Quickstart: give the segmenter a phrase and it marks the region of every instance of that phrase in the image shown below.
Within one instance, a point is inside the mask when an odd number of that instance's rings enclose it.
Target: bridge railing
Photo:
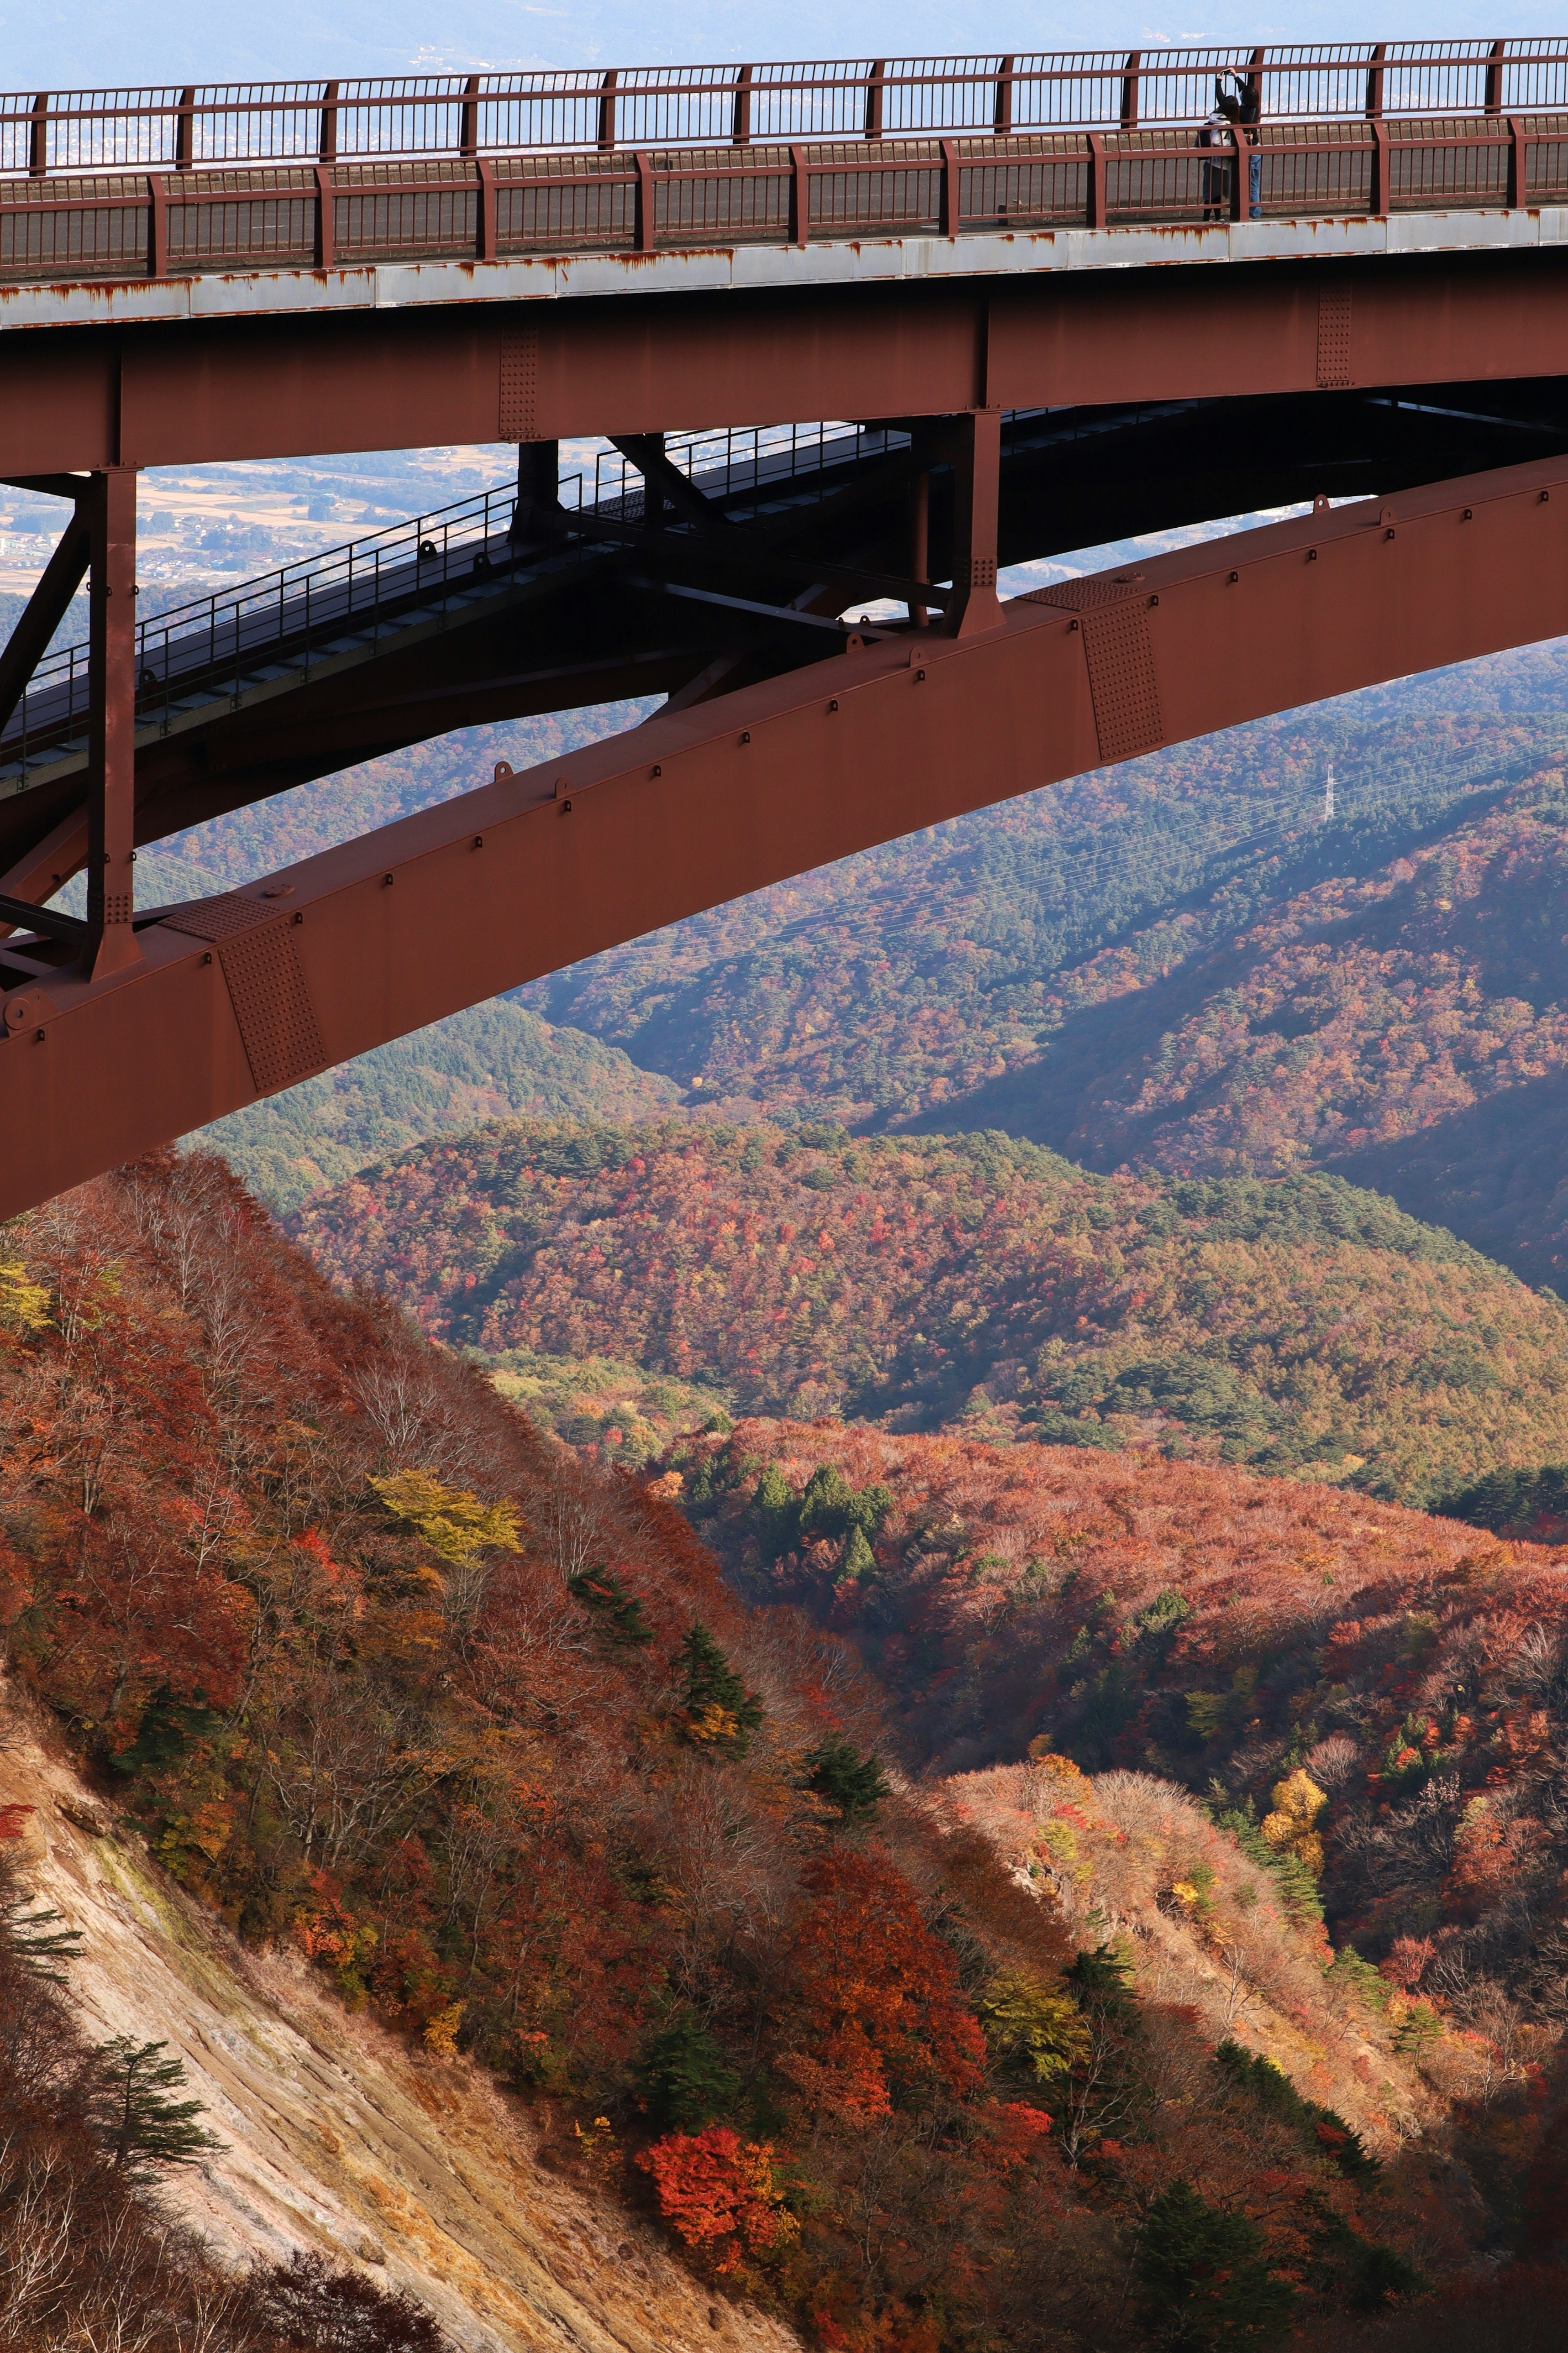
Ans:
[[[459,162],[417,159],[0,180],[0,281],[182,277],[207,271],[331,269],[389,261],[497,259],[587,252],[639,256],[696,245],[803,245],[820,239],[1206,222],[1224,217],[1288,218],[1568,203],[1568,106],[1559,114],[1263,119],[1248,155],[1258,170],[1256,196],[1235,163],[1238,132],[1149,124],[1110,130],[660,150],[543,152]]]
[[[24,93],[0,97],[0,176],[190,171],[239,165],[617,150],[1173,126],[1200,121],[1209,109],[1216,74],[1251,79],[1269,119],[1321,121],[1460,113],[1535,113],[1568,106],[1568,38],[1516,38],[1270,47],[1244,45],[1184,48],[541,71]]]

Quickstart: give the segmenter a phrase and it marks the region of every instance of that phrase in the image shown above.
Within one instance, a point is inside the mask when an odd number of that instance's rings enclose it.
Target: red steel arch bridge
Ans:
[[[59,501],[59,544],[0,658],[0,1217],[372,1046],[563,964],[777,878],[1092,766],[1376,681],[1568,631],[1568,40],[1498,40],[545,73],[0,97],[0,478]],[[153,619],[136,612],[136,480],[147,467],[498,440],[518,446],[517,471],[485,495]],[[462,796],[217,897],[162,908],[137,900],[137,847],[295,784],[461,725],[642,694],[667,698],[646,724],[526,774],[500,767]],[[1294,517],[1010,600],[997,591],[1006,565],[1156,531],[1293,506]],[[594,471],[562,477],[562,439],[599,443]],[[90,619],[80,646],[56,642],[84,579]],[[55,903],[84,874],[85,916]]]

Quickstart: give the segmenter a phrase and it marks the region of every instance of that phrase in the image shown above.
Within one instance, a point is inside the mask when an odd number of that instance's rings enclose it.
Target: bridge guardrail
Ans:
[[[1237,132],[1208,147],[1190,125],[967,139],[849,141],[784,147],[502,155],[459,163],[426,160],[0,180],[0,280],[180,276],[230,269],[343,268],[393,259],[496,259],[582,251],[643,254],[696,244],[790,243],[858,237],[1187,222],[1246,215],[1234,166]],[[1559,203],[1568,199],[1568,110],[1557,114],[1262,122],[1257,146],[1259,216],[1280,218]]]
[[[1479,113],[1537,113],[1568,106],[1568,40],[1559,37],[1263,47],[1244,44],[1166,49],[551,70],[0,95],[0,173],[41,176],[132,169],[156,172],[376,158],[652,148],[1007,133],[1052,129],[1105,130],[1197,123],[1207,112],[1216,73],[1247,78],[1268,119],[1299,121]]]

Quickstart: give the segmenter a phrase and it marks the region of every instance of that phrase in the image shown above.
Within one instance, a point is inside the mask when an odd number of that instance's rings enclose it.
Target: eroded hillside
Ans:
[[[464,2353],[516,2353],[562,2346],[595,2353],[655,2353],[655,2348],[746,2348],[749,2353],[784,2353],[797,2341],[784,2322],[746,2303],[721,2299],[672,2258],[655,2226],[589,2181],[577,2185],[540,2162],[541,2122],[456,2051],[434,2054],[348,2008],[296,1947],[247,1951],[149,1858],[144,1836],[82,1783],[47,1726],[13,1696],[0,1762],[0,1806],[25,1809],[14,1849],[23,1891],[83,1940],[68,1973],[77,2022],[93,2042],[155,2035],[185,2063],[186,2095],[201,2100],[222,2146],[164,2180],[161,2197],[231,2270],[305,2251],[411,2294]],[[12,2314],[0,2284],[0,2342]]]

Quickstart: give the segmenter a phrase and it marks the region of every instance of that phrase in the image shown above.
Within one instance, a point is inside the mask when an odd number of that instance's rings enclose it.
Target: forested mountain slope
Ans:
[[[1568,1831],[1559,1796],[1568,1763],[1568,1556],[1313,1485],[1265,1481],[1234,1470],[1050,1450],[999,1451],[968,1440],[750,1421],[679,1449],[674,1475],[693,1521],[743,1592],[805,1607],[819,1623],[847,1632],[897,1703],[907,1753],[937,1772],[972,1772],[1027,1757],[1182,1782],[1237,1831],[1244,1849],[1304,1914],[1326,1915],[1343,1972],[1368,1985],[1411,2049],[1441,2046],[1460,2072],[1476,2053],[1468,2029],[1507,2045],[1519,2085],[1568,2026]],[[1070,1882],[1080,1857],[1054,1783],[1049,1869]],[[1203,1912],[1198,1875],[1176,1871],[1175,1910]],[[1229,1928],[1244,1974],[1247,1930]]]
[[[977,2342],[1070,2353],[1165,2340],[1223,2242],[1237,2266],[1233,2316],[1264,2343],[1300,2317],[1350,2342],[1361,2316],[1433,2280],[1470,2277],[1488,2232],[1513,2228],[1449,2149],[1453,2098],[1409,2068],[1380,2015],[1264,1890],[1268,1931],[1317,2043],[1347,2038],[1368,2056],[1352,2123],[1313,2090],[1216,2049],[1177,1983],[1136,1977],[1109,1929],[1016,1877],[992,1833],[879,1762],[882,1705],[841,1648],[795,1616],[742,1604],[658,1489],[594,1471],[536,1435],[477,1374],[426,1346],[387,1308],[334,1297],[211,1158],[142,1163],[11,1226],[0,1275],[0,1616],[8,1671],[78,1757],[117,1837],[147,1842],[137,1864],[399,2035],[430,2064],[430,2146],[462,2163],[439,2071],[456,2051],[526,2104],[532,2145],[601,2205],[642,2204],[721,2300],[747,2295],[795,2314],[826,2348],[957,2353]],[[0,2248],[10,2263],[29,2226],[0,2161]],[[385,2182],[380,2235],[422,2242],[418,2214]],[[227,2086],[267,2067],[242,2049]],[[1417,2136],[1389,2121],[1398,2094]]]
[[[669,1117],[680,1109],[681,1092],[667,1077],[639,1069],[620,1050],[580,1031],[555,1028],[510,997],[483,1003],[215,1123],[205,1136],[275,1211],[285,1212],[385,1155],[496,1114],[626,1123]]]
[[[811,873],[601,955],[534,985],[525,997],[555,1021],[588,1029],[710,1096],[875,1124],[930,1115],[973,1127],[998,1123],[962,1109],[977,1089],[1010,1071],[1030,1072],[1079,999],[1053,982],[1103,953],[1119,969],[1086,976],[1092,1001],[1178,967],[1300,889],[1334,876],[1363,876],[1568,751],[1568,658],[1554,647],[1349,697],[1072,780]],[[1330,761],[1337,770],[1337,818],[1323,822],[1323,779]]]
[[[964,1412],[984,1430],[1198,1452],[1421,1499],[1498,1467],[1526,1466],[1568,1454],[1568,1313],[1454,1240],[1331,1177],[1176,1183],[1095,1176],[1006,1136],[852,1140],[840,1129],[668,1125],[619,1131],[499,1123],[414,1151],[306,1204],[292,1228],[334,1280],[385,1290],[441,1339],[497,1354],[518,1346],[571,1359],[597,1355],[707,1382],[744,1410],[841,1412],[928,1429]]]
[[[1132,1165],[1178,1173],[1271,1172],[1326,1165],[1389,1193],[1415,1213],[1448,1225],[1536,1282],[1557,1280],[1568,1263],[1568,1206],[1558,1191],[1568,1129],[1568,803],[1560,766],[1510,789],[1488,808],[1360,881],[1333,880],[1291,897],[1183,966],[1129,990],[1117,957],[1100,959],[1058,983],[1076,1004],[1037,1087],[989,1090],[976,1110],[1028,1129],[1096,1166]]]

